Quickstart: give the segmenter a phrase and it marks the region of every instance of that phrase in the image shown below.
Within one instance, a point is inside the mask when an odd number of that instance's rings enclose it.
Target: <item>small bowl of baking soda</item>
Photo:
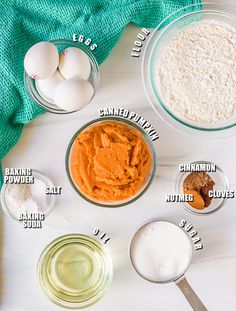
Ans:
[[[228,6],[212,4],[197,4],[185,8],[173,14],[164,20],[152,36],[145,51],[143,66],[143,78],[148,96],[154,108],[159,115],[172,126],[187,131],[198,130],[204,132],[217,132],[236,127],[236,95],[235,91],[236,81],[236,8]]]
[[[2,186],[1,193],[1,205],[6,215],[17,221],[27,220],[30,217],[42,217],[39,219],[43,220],[50,214],[55,204],[55,195],[51,194],[47,196],[47,188],[53,188],[54,185],[50,178],[40,172],[36,170],[32,170],[32,182],[30,183],[20,182],[22,183],[6,183]]]

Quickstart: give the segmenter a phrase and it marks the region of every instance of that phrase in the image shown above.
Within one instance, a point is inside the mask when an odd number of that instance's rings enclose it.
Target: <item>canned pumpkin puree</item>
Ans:
[[[150,168],[153,174],[153,160],[154,156],[144,134],[137,128],[127,124],[127,122],[110,120],[103,121],[99,120],[75,135],[69,154],[69,173],[75,187],[87,198],[96,202],[109,202],[126,200],[136,195],[150,179]]]

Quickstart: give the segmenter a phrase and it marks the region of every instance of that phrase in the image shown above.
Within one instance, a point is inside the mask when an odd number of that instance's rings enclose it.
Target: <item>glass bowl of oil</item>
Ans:
[[[38,275],[41,286],[46,295],[51,301],[60,306],[69,309],[81,309],[92,305],[98,301],[103,295],[110,284],[112,279],[112,261],[110,255],[104,246],[94,238],[80,234],[68,234],[60,237],[54,240],[45,248],[40,257],[38,265]]]

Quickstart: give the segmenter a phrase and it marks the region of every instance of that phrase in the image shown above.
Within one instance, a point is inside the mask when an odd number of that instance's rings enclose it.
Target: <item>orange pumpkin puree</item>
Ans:
[[[127,199],[133,196],[141,189],[145,182],[148,174],[151,162],[151,155],[147,144],[139,131],[135,129],[117,121],[102,121],[81,132],[76,138],[71,149],[69,159],[69,167],[71,176],[74,183],[81,193],[94,201],[115,201]]]

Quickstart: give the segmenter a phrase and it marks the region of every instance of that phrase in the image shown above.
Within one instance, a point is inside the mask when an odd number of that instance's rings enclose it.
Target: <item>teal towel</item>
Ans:
[[[117,42],[127,24],[131,22],[138,26],[152,28],[157,26],[159,22],[168,15],[181,7],[195,3],[200,4],[200,0],[87,0],[42,0],[38,1],[34,0],[2,0],[0,5],[1,11],[0,24],[1,28],[0,57],[1,74],[0,77],[1,93],[0,98],[0,161],[6,154],[17,142],[20,136],[23,126],[28,123],[38,115],[45,112],[31,101],[24,88],[23,75],[24,70],[23,65],[24,56],[29,48],[34,44],[40,41],[62,38],[72,39],[72,33],[82,34],[91,38],[98,44],[98,48],[94,53],[98,63],[102,63]]]

